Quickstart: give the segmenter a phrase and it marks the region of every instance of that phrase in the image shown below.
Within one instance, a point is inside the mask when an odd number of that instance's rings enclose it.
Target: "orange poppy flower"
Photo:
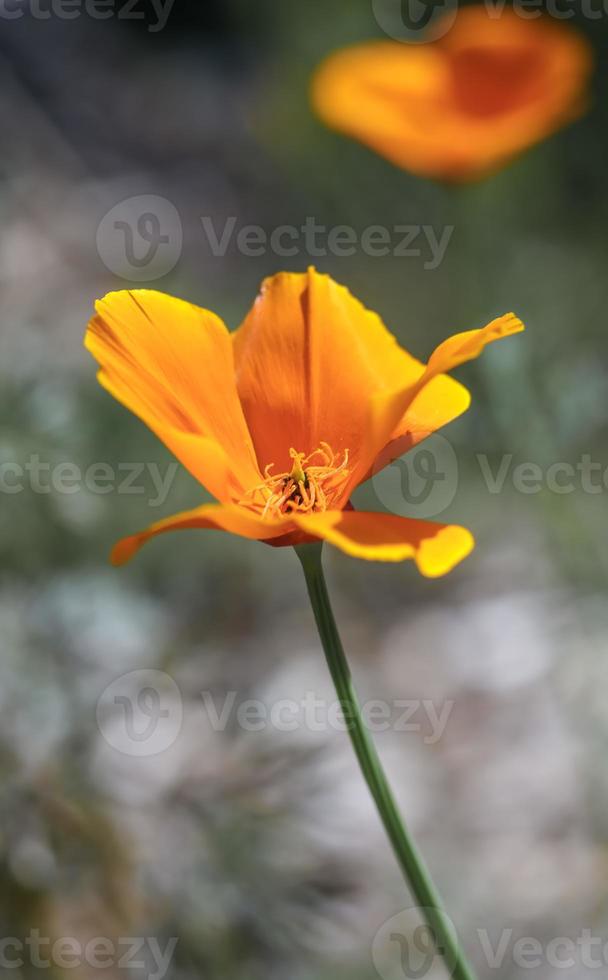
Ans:
[[[333,53],[321,65],[313,78],[312,97],[318,114],[330,126],[356,138],[401,167],[423,175],[458,181],[472,180],[496,169],[520,152],[544,138],[582,113],[586,103],[585,87],[592,67],[591,47],[573,28],[544,16],[527,20],[510,8],[492,16],[483,4],[460,9],[452,25],[437,23],[437,39],[421,45],[382,40],[354,46]]]
[[[439,345],[425,366],[401,348],[377,315],[365,309],[345,288],[311,268],[306,274],[281,273],[265,281],[260,294],[239,330],[231,334],[216,314],[151,289],[113,292],[97,303],[84,344],[100,364],[99,381],[116,398],[143,420],[218,501],[168,518],[116,544],[111,558],[117,565],[126,561],[152,536],[175,529],[212,528],[281,546],[322,539],[359,558],[393,561],[414,558],[421,572],[431,577],[446,573],[472,549],[474,539],[465,528],[402,518],[393,514],[356,512],[349,503],[353,490],[378,469],[468,408],[469,391],[443,372],[478,355],[487,343],[524,329],[513,313],[497,319],[484,328],[459,334]]]

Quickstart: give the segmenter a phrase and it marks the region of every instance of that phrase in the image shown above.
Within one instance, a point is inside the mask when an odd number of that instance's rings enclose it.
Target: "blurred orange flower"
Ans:
[[[461,9],[452,24],[437,22],[437,39],[424,44],[407,44],[394,41],[371,42],[336,51],[321,64],[313,78],[312,100],[320,117],[330,126],[356,138],[401,167],[423,175],[454,181],[472,180],[500,167],[514,156],[582,114],[586,106],[586,86],[592,65],[591,47],[572,27],[543,16],[528,20],[509,8],[493,15],[482,4]],[[454,13],[443,15],[451,20]]]
[[[111,557],[117,565],[126,561],[152,536],[174,529],[213,528],[276,545],[290,545],[321,539],[359,558],[393,561],[414,558],[421,572],[431,577],[446,573],[473,548],[473,538],[465,528],[403,518],[392,514],[356,512],[349,503],[354,488],[380,468],[467,409],[470,399],[467,389],[443,373],[480,354],[487,343],[524,329],[513,313],[499,318],[484,328],[455,335],[440,345],[425,366],[401,348],[377,315],[367,310],[343,287],[312,269],[304,274],[281,273],[267,280],[241,327],[232,335],[214,313],[152,290],[114,291],[98,302],[84,344],[100,364],[99,381],[116,398],[143,420],[220,503],[206,504],[161,521],[117,544]]]

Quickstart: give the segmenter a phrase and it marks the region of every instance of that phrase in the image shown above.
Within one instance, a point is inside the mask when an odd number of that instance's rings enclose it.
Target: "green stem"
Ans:
[[[454,928],[442,908],[441,900],[423,860],[402,820],[373,742],[363,722],[358,699],[332,611],[321,562],[321,543],[298,545],[295,549],[302,564],[308,591],[320,637],[354,750],[401,869],[433,936],[437,948],[444,958],[449,973],[457,980],[476,980],[469,966],[459,945]]]

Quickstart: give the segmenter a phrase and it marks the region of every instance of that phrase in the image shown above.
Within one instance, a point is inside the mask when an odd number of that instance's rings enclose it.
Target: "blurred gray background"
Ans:
[[[388,729],[374,736],[403,807],[480,977],[577,977],[608,969],[608,845],[606,535],[608,382],[606,245],[607,15],[576,14],[573,20],[594,45],[598,62],[590,114],[482,183],[454,189],[411,176],[317,123],[307,102],[310,71],[334,47],[383,35],[369,0],[296,3],[177,0],[164,23],[141,0],[134,17],[96,19],[82,5],[77,16],[5,0],[0,11],[0,650],[0,948],[3,974],[21,980],[41,976],[326,980],[408,976],[387,921],[411,906],[344,734],[323,709],[319,726],[303,711],[287,726],[271,712],[278,703],[333,699],[294,552],[204,532],[165,536],[120,571],[107,566],[107,553],[115,539],[203,499],[200,489],[142,424],[101,390],[81,341],[94,299],[111,289],[147,284],[213,309],[234,329],[248,309],[264,276],[313,264],[345,284],[422,360],[444,338],[513,309],[528,325],[528,333],[497,345],[456,373],[473,391],[473,406],[421,455],[391,468],[358,493],[362,506],[467,524],[478,539],[476,552],[448,578],[426,582],[409,564],[386,566],[355,561],[326,548],[326,566],[337,614],[363,701],[380,699],[392,708]],[[236,236],[245,225],[301,227],[307,218],[327,227],[424,226],[450,239],[435,268],[422,231],[408,256],[310,255],[300,238],[293,257],[239,247]],[[104,938],[106,957],[58,954],[55,944],[68,937],[81,947]],[[263,724],[251,724],[238,708],[252,699],[270,712]],[[213,239],[231,218],[235,229],[223,255],[214,254]],[[36,965],[32,936],[48,939],[51,965]],[[122,963],[116,953],[129,937],[141,937],[141,952]],[[406,913],[399,930],[414,949],[416,915]],[[515,942],[526,936],[541,946],[525,963]],[[553,943],[562,936],[578,942],[573,956]],[[580,939],[605,937],[593,946],[594,969]],[[444,976],[431,956],[426,974]]]

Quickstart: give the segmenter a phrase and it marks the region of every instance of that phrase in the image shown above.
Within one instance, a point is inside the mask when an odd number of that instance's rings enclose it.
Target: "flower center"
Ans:
[[[277,474],[272,473],[273,463],[266,465],[264,472],[264,481],[248,491],[241,504],[261,513],[263,517],[275,517],[296,512],[324,511],[331,508],[343,490],[349,476],[348,463],[348,449],[341,454],[335,454],[327,443],[321,442],[320,447],[308,455],[290,448],[290,457],[293,462],[292,470]]]

